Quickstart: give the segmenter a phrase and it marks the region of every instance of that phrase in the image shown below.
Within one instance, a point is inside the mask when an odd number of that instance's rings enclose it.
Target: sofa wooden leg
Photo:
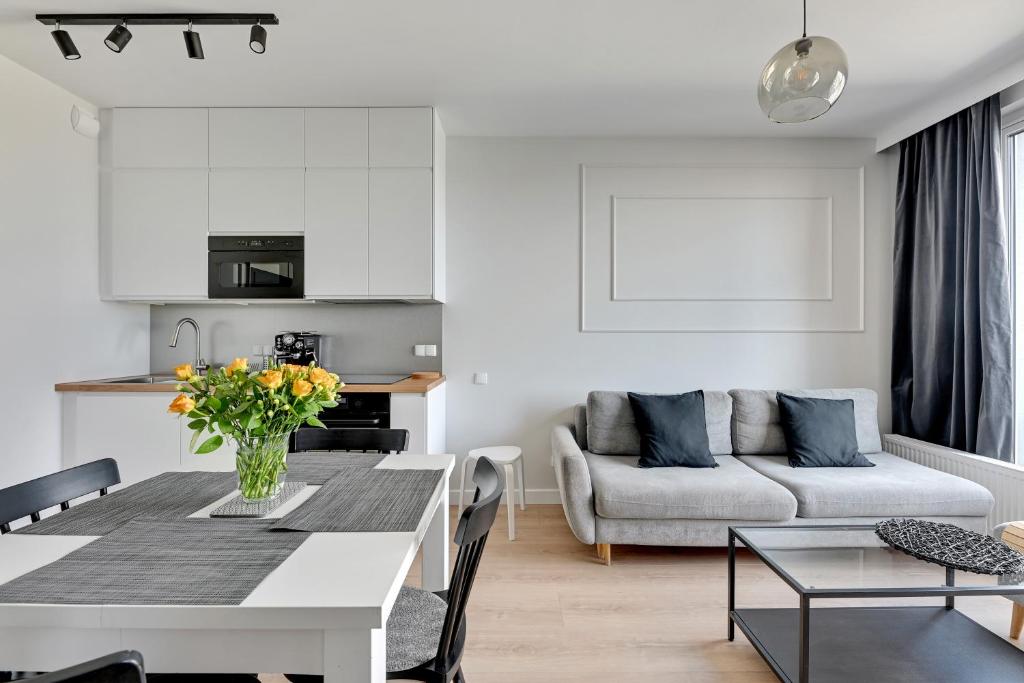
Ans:
[[[611,544],[605,544],[597,543],[596,547],[598,558],[604,560],[606,566],[611,566]]]
[[[1024,605],[1014,602],[1011,620],[1010,631],[1010,638],[1015,639],[1019,638],[1024,627]]]

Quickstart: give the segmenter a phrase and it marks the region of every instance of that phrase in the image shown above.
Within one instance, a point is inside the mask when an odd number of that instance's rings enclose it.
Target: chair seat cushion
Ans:
[[[793,518],[796,511],[796,500],[785,488],[748,468],[731,456],[714,456],[718,468],[668,468],[642,469],[637,466],[638,458],[633,456],[608,456],[584,452],[592,480],[596,515],[606,518],[631,519],[716,519],[785,521]]]
[[[386,665],[389,672],[403,671],[411,669],[431,660],[436,656],[448,604],[441,598],[430,592],[404,585],[400,590],[387,622],[386,633]]]
[[[779,483],[791,492],[798,502],[797,516],[805,518],[861,517],[966,516],[986,516],[991,510],[995,499],[987,489],[971,481],[917,464],[886,452],[877,452],[866,456],[876,467],[840,467],[792,468],[785,456],[765,455],[738,456],[739,460],[757,472]]]

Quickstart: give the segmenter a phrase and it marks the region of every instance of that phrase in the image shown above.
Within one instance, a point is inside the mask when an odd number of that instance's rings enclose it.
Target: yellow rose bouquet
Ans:
[[[337,406],[336,393],[344,386],[337,375],[313,364],[306,366],[286,364],[259,371],[249,371],[247,359],[238,357],[228,365],[205,376],[196,374],[190,364],[174,368],[181,393],[170,404],[168,412],[190,418],[188,426],[194,433],[190,447],[198,455],[218,450],[228,438],[237,444],[236,466],[241,495],[248,501],[266,500],[279,494],[287,469],[286,459],[289,435],[304,424],[316,427],[325,427],[317,416],[324,408]]]

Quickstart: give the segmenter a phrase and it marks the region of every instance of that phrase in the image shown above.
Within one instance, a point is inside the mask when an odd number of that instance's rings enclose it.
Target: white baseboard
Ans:
[[[561,502],[558,489],[534,489],[528,488],[526,491],[526,501],[528,505],[532,503],[537,504],[560,504]],[[459,492],[455,489],[450,489],[450,505],[455,506],[459,506]],[[465,500],[467,504],[471,501],[474,493],[470,488],[465,491]],[[505,497],[503,494],[503,502]]]

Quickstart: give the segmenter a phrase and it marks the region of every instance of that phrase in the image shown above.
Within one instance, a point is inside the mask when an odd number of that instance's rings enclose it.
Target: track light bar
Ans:
[[[192,30],[193,25],[252,25],[250,33],[250,48],[254,53],[263,54],[266,49],[267,33],[263,25],[279,25],[276,15],[267,13],[247,14],[206,13],[188,14],[169,14],[163,13],[129,14],[37,14],[36,19],[42,24],[55,26],[52,36],[66,60],[75,60],[81,57],[69,34],[60,25],[115,25],[103,43],[111,50],[118,54],[125,48],[132,37],[127,24],[164,26],[171,25],[186,25],[187,29],[183,33],[188,56],[192,59],[204,60],[204,53],[199,33]]]
[[[188,25],[190,22],[195,25],[248,25],[253,24],[278,25],[279,21],[275,14],[269,13],[236,14],[220,13],[171,14],[163,13],[136,14],[132,13],[110,14],[36,14],[36,20],[45,25],[55,25],[58,21],[63,25],[118,25],[126,22],[132,26],[149,25]]]

